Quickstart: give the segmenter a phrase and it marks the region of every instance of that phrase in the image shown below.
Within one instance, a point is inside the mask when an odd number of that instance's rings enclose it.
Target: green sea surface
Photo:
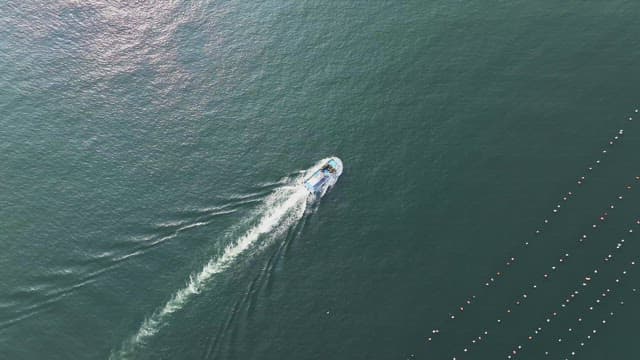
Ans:
[[[640,216],[639,148],[640,10],[638,1],[306,1],[7,1],[0,3],[0,360],[115,359],[482,359],[636,359],[640,277],[632,262],[640,259],[636,221]],[[343,159],[345,169],[336,186],[314,203],[297,190],[305,170],[332,154]]]

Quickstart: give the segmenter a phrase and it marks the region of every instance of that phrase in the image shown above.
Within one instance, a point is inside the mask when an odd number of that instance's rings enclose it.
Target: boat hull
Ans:
[[[312,195],[322,197],[330,187],[331,188],[337,181],[343,171],[343,162],[338,158],[336,156],[321,160],[316,166],[309,170],[303,181],[305,187]]]

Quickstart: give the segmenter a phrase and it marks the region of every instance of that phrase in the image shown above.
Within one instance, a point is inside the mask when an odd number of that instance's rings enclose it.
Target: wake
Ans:
[[[131,358],[136,350],[159,331],[165,325],[172,314],[182,309],[196,295],[200,293],[215,276],[228,268],[243,253],[255,245],[262,235],[274,233],[279,234],[298,222],[304,215],[309,195],[308,191],[301,185],[291,185],[280,187],[267,197],[257,211],[259,221],[241,236],[227,246],[220,256],[210,259],[198,273],[191,275],[185,287],[176,291],[167,303],[145,319],[137,332],[123,343],[120,350],[111,353],[110,360]]]

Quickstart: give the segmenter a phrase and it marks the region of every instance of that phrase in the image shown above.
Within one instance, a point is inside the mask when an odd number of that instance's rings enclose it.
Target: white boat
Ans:
[[[343,170],[343,162],[337,157],[332,157],[321,160],[318,165],[311,169],[305,177],[303,182],[306,189],[312,194],[320,197],[324,195],[328,189],[332,187],[337,181]]]

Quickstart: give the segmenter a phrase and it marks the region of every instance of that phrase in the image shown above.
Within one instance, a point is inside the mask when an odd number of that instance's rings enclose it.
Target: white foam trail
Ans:
[[[227,269],[238,256],[254,245],[261,235],[274,232],[279,233],[297,222],[304,214],[309,193],[302,185],[283,187],[277,190],[265,200],[264,204],[258,211],[260,215],[259,222],[248,230],[240,237],[226,247],[221,256],[212,259],[196,274],[191,276],[185,287],[177,291],[165,305],[157,310],[143,322],[137,333],[124,343],[118,353],[112,353],[109,359],[127,359],[132,357],[135,350],[149,338],[155,335],[164,325],[171,314],[183,308],[190,299],[201,291],[215,275]]]

